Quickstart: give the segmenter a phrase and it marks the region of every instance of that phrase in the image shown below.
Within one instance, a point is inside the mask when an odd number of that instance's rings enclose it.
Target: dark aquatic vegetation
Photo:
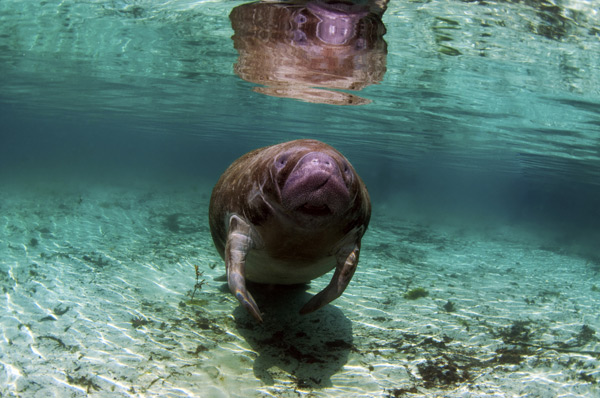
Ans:
[[[457,364],[452,360],[448,358],[441,358],[434,361],[429,360],[418,365],[417,368],[426,388],[430,388],[436,386],[446,386],[470,380],[471,377],[468,369]]]
[[[203,276],[203,271],[200,271],[199,267],[198,265],[194,265],[195,273],[195,283],[193,291],[187,292],[190,296],[190,303],[194,303],[194,297],[196,292],[201,289],[205,283],[205,279],[199,279]]]
[[[444,303],[443,309],[447,312],[453,312],[457,309],[456,308],[455,304],[451,301],[447,301],[445,305]]]
[[[75,376],[67,375],[66,377],[68,383],[80,386],[86,388],[86,392],[89,394],[94,392],[92,391],[100,391],[101,387],[97,384],[94,381],[91,377],[85,376]]]
[[[501,337],[505,343],[524,342],[528,342],[532,337],[532,333],[531,329],[526,327],[532,323],[531,321],[515,321],[511,326],[504,328],[499,331],[499,337]]]
[[[64,315],[67,312],[72,308],[69,306],[65,306],[62,304],[60,304],[55,307],[52,310],[55,315],[60,316]]]
[[[150,323],[151,322],[147,319],[142,317],[132,317],[130,321],[133,328],[137,329]]]
[[[589,326],[584,324],[579,332],[574,337],[574,342],[566,342],[561,345],[568,347],[579,347],[594,341],[598,341],[598,337],[595,337],[596,331]]]
[[[110,265],[110,261],[103,256],[104,255],[97,253],[93,252],[88,255],[88,254],[82,256],[82,260],[96,268],[101,269],[109,265]]]
[[[406,299],[411,300],[416,300],[416,299],[428,296],[429,292],[424,288],[420,287],[409,290],[402,296]]]

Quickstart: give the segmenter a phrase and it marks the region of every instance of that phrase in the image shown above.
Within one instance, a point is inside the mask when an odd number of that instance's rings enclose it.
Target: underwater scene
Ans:
[[[255,2],[230,0],[0,0],[0,397],[600,397],[600,3],[596,0],[304,0]],[[306,162],[296,149],[261,151],[264,163],[240,162],[212,192],[228,165],[252,150],[299,139],[319,140],[335,148]],[[289,208],[305,223],[286,230],[266,216]],[[279,264],[298,259],[320,258],[299,271],[280,272]],[[332,169],[327,181],[305,180],[296,170],[323,172]],[[253,179],[258,174],[274,176],[273,183]],[[322,197],[307,193],[308,189],[327,189]],[[261,209],[243,207],[264,198]],[[324,216],[335,221],[319,230]]]

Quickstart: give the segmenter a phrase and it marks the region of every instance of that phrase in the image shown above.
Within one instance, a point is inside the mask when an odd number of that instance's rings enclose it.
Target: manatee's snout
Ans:
[[[343,171],[337,161],[331,156],[322,152],[310,152],[302,157],[297,163],[288,177],[281,192],[283,206],[290,210],[297,210],[303,213],[316,216],[322,216],[341,213],[346,207],[350,199],[349,189],[343,177]]]
[[[307,3],[307,8],[317,17],[319,21],[317,25],[317,36],[323,43],[334,45],[344,45],[356,35],[357,31],[357,26],[361,18],[365,17],[368,13],[368,8],[362,5],[352,5],[341,2],[335,2],[329,3],[322,1],[315,1]]]

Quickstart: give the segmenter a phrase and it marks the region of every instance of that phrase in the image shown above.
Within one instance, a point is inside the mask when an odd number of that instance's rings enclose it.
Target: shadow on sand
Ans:
[[[286,286],[272,286],[249,284],[248,288],[253,292],[254,297],[263,313],[264,324],[259,324],[239,305],[233,313],[238,331],[258,354],[253,366],[256,377],[268,385],[274,385],[274,374],[282,371],[290,375],[299,388],[319,388],[332,386],[331,377],[343,368],[348,359],[348,352],[353,349],[352,336],[352,324],[335,305],[330,304],[315,312],[304,316],[299,315],[298,311],[312,296],[306,292],[308,285]]]

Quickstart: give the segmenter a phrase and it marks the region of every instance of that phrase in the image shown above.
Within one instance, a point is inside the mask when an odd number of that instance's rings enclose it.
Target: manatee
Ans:
[[[350,281],[358,265],[361,241],[370,220],[371,208],[369,194],[363,182],[347,159],[333,147],[317,140],[301,139],[254,150],[242,156],[229,166],[217,182],[212,192],[209,208],[209,224],[215,247],[225,262],[228,286],[237,299],[257,321],[262,322],[261,312],[246,286],[246,280],[263,284],[289,285],[306,283],[336,268],[332,278],[325,289],[311,298],[300,310],[300,314],[307,314],[321,308],[341,295]]]

